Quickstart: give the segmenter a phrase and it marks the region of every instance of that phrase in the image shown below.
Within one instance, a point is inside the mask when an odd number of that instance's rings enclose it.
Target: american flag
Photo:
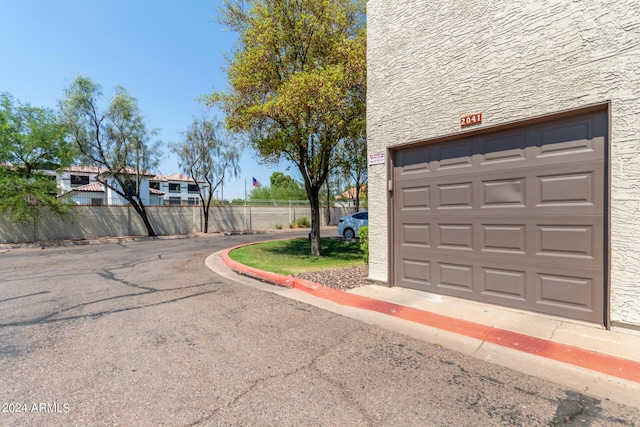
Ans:
[[[261,187],[262,184],[254,177],[253,178],[253,186],[256,187]]]

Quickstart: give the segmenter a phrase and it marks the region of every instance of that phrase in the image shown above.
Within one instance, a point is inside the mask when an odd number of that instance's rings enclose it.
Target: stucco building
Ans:
[[[640,20],[640,3],[633,1],[468,1],[460,4],[442,0],[402,2],[371,0],[367,2],[368,60],[367,124],[369,171],[370,278],[398,286],[574,319],[629,331],[640,330]]]
[[[178,206],[185,205],[190,206],[201,204],[199,188],[206,201],[209,195],[209,186],[204,180],[198,180],[196,184],[190,177],[179,174],[173,174],[169,175],[154,175],[149,181],[151,190],[162,191],[161,204],[168,206]]]
[[[129,202],[110,187],[120,187],[113,178],[101,176],[105,172],[98,167],[87,165],[76,165],[63,169],[57,170],[55,173],[57,186],[59,195],[65,194],[69,194],[72,200],[79,205],[125,205]],[[142,203],[149,205],[159,205],[163,204],[165,193],[157,189],[150,187],[150,179],[154,174],[145,173],[141,178],[139,191],[143,198]],[[104,185],[105,179],[111,186]]]

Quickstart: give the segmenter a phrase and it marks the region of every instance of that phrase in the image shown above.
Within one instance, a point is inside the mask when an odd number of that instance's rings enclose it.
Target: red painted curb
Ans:
[[[296,288],[318,297],[343,305],[373,311],[480,340],[527,353],[580,367],[629,381],[640,383],[640,362],[604,354],[598,352],[526,335],[506,330],[442,315],[397,304],[354,294],[328,287],[306,280],[259,270],[242,264],[230,258],[228,254],[232,250],[245,245],[239,245],[223,252],[222,259],[225,264],[237,272],[283,286]]]

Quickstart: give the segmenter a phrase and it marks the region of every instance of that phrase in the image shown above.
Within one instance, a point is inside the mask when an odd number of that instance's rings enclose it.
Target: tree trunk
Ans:
[[[330,224],[331,226],[331,211],[330,194],[330,190],[329,181],[327,178],[326,182],[327,190],[327,205],[326,216],[325,225],[329,226]]]
[[[141,218],[147,230],[148,237],[156,237],[157,235],[149,219],[144,205],[139,194],[133,195],[127,190],[127,187],[123,181],[116,179],[116,181],[120,187],[124,191],[119,191],[111,185],[110,187],[126,200],[127,200]],[[106,182],[103,183],[109,186]]]
[[[209,205],[207,204],[206,206],[204,203],[202,209],[203,207],[204,223],[204,229],[203,231],[206,235],[208,232],[209,210]]]
[[[320,233],[320,206],[318,194],[319,193],[319,189],[312,193],[314,193],[310,199],[311,211],[311,230],[310,234],[311,240],[311,256],[321,256]]]
[[[145,208],[142,202],[137,203],[136,204],[134,200],[130,200],[130,202],[143,221],[147,231],[149,237],[156,237],[157,235],[149,219]]]

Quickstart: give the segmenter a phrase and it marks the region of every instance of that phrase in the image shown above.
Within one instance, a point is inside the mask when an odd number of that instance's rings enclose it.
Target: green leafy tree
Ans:
[[[104,109],[100,109],[100,101],[102,96],[101,87],[86,77],[78,76],[69,88],[65,89],[65,97],[60,104],[61,114],[75,142],[83,160],[104,171],[98,175],[98,180],[130,203],[142,220],[150,237],[157,235],[148,217],[145,205],[148,195],[140,193],[143,176],[156,167],[161,154],[158,142],[152,143],[149,138],[155,134],[147,129],[136,99],[120,86],[115,87],[115,94]]]
[[[23,223],[40,220],[41,214],[40,207],[45,207],[59,216],[64,216],[71,205],[63,198],[58,198],[54,171],[69,164],[72,160],[74,153],[72,146],[67,140],[67,132],[52,110],[25,105],[6,93],[0,95],[0,211],[16,223]]]
[[[302,191],[304,197],[304,191],[299,183],[292,177],[281,172],[273,172],[270,178],[270,183],[271,187],[280,189],[294,193],[298,194]]]
[[[284,158],[296,165],[300,173],[311,208],[311,255],[320,256],[320,219],[319,192],[330,171],[332,152],[340,140],[348,136],[353,123],[364,111],[366,88],[365,0],[225,0],[221,21],[240,35],[238,46],[230,57],[227,70],[230,90],[210,95],[209,103],[219,105],[226,114],[226,124],[232,131],[244,133],[263,160],[277,162]]]
[[[282,200],[280,199],[276,199],[272,191],[271,186],[267,185],[263,185],[259,187],[254,187],[250,192],[248,196],[249,201],[254,202],[272,201],[272,203],[276,204],[276,200]]]
[[[194,119],[187,131],[183,135],[183,140],[176,144],[172,145],[172,150],[179,156],[181,169],[198,185],[198,190],[204,217],[204,233],[208,233],[209,210],[216,190],[220,185],[224,185],[224,181],[227,176],[237,176],[240,169],[238,164],[240,155],[237,146],[218,136],[220,132],[220,127],[214,119],[203,119]],[[207,195],[205,193],[199,183],[205,181],[210,189]]]
[[[298,182],[292,177],[281,172],[273,172],[270,178],[270,185],[253,188],[248,198],[253,201],[264,200],[279,201],[302,200],[306,198],[306,192],[299,182]]]

